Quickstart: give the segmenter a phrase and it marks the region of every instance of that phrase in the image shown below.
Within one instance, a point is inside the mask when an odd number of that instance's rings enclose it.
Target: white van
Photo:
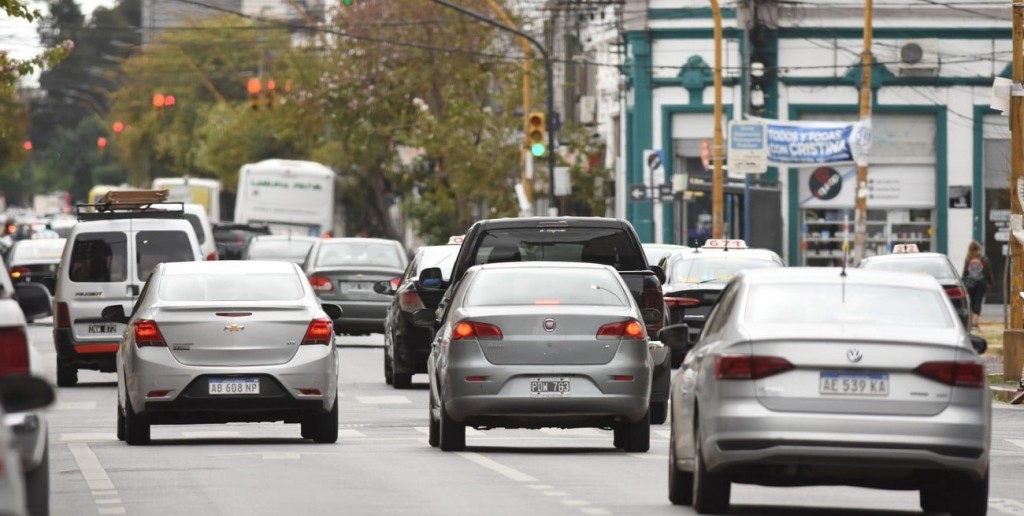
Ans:
[[[154,202],[116,205],[108,203],[89,213],[83,204],[78,207],[79,222],[73,228],[63,252],[56,282],[53,335],[57,356],[57,386],[69,386],[77,383],[77,369],[90,369],[108,372],[115,372],[115,359],[124,325],[102,320],[101,312],[104,307],[120,302],[128,314],[155,264],[164,262],[204,260],[192,225],[185,218],[180,203],[177,210],[152,210],[152,205],[165,197],[156,194]],[[129,192],[137,197],[140,192]]]
[[[192,225],[197,237],[202,255],[205,260],[218,260],[217,248],[213,233],[213,228],[204,206],[194,203],[187,203],[183,205],[184,209],[184,218]],[[153,208],[166,210],[171,209],[179,209],[179,205],[172,201],[167,204],[163,204],[153,205]]]

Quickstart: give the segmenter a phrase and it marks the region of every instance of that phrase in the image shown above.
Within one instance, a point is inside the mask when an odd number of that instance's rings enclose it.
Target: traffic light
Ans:
[[[547,132],[545,114],[542,112],[532,112],[528,114],[527,120],[526,143],[532,155],[537,157],[541,157],[545,155],[547,151]]]
[[[251,109],[256,110],[259,108],[259,95],[262,89],[261,81],[257,78],[249,78],[247,85],[247,89],[249,96],[249,101]]]

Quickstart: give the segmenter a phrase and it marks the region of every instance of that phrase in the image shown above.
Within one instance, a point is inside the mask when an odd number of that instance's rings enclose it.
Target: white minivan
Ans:
[[[152,270],[159,262],[200,261],[204,259],[193,225],[186,219],[182,208],[153,210],[151,206],[163,198],[157,194],[155,202],[117,205],[111,205],[94,212],[87,212],[79,205],[79,221],[73,228],[63,252],[56,282],[53,334],[56,350],[57,386],[71,386],[78,382],[78,369],[89,369],[112,373],[116,370],[115,359],[124,325],[103,320],[100,313],[104,307],[120,302],[128,314]]]
[[[197,237],[202,255],[204,260],[218,260],[217,249],[213,234],[213,228],[204,206],[194,203],[184,203],[184,218],[192,225]],[[174,203],[155,205],[152,208],[163,209],[177,209],[178,204]]]

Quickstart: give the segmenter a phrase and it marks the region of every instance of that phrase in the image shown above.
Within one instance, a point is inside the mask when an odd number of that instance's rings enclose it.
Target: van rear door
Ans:
[[[71,244],[71,255],[68,263],[69,295],[63,297],[72,307],[69,314],[72,319],[70,323],[75,342],[83,344],[108,344],[118,341],[124,328],[123,324],[103,321],[100,315],[103,308],[126,298],[126,286],[131,275],[127,246],[127,235],[121,231],[102,231],[98,232],[84,232],[77,234]]]

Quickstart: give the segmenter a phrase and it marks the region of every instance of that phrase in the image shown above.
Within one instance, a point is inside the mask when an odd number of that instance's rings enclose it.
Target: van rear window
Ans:
[[[69,265],[69,279],[73,282],[92,282],[97,283],[126,281],[127,277],[127,239],[124,233],[118,232],[79,233],[73,244]]]
[[[586,262],[609,265],[620,271],[641,270],[647,269],[646,257],[625,231],[619,228],[591,227],[569,227],[565,228],[531,228],[497,229],[488,231],[480,240],[474,265],[499,262],[540,261]]]
[[[136,265],[138,273],[138,280],[146,281],[157,264],[167,262],[196,261],[188,235],[182,231],[139,231],[136,235]]]

